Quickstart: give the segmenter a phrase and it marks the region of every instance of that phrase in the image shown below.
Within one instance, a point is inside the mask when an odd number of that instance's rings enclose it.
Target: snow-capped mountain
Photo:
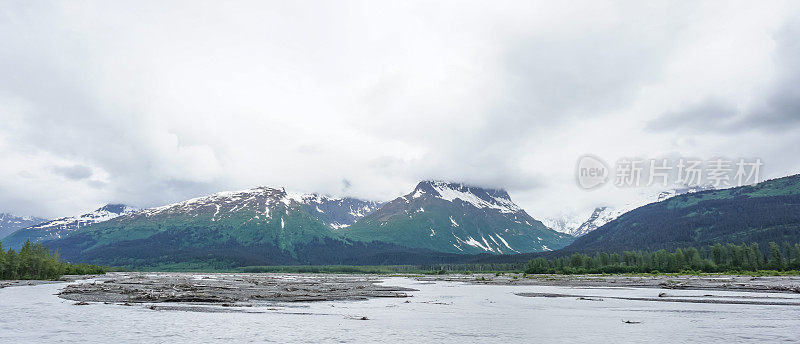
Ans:
[[[129,217],[150,216],[177,214],[196,216],[209,210],[213,210],[210,220],[212,222],[239,216],[238,213],[244,210],[253,211],[253,215],[248,221],[268,220],[273,218],[276,208],[280,206],[302,206],[306,211],[331,228],[336,229],[347,227],[379,208],[382,203],[361,200],[353,198],[338,198],[315,194],[288,192],[282,188],[258,187],[246,190],[222,192],[181,202],[153,208],[145,209],[139,212],[129,214]]]
[[[47,231],[73,231],[86,226],[97,223],[102,222],[124,215],[132,213],[138,210],[137,208],[122,204],[108,204],[92,212],[77,216],[60,218],[34,226],[29,227],[28,229],[41,229]]]
[[[345,262],[377,263],[399,261],[422,261],[462,254],[488,253],[495,254],[509,254],[555,250],[569,244],[574,238],[545,227],[513,202],[505,191],[452,183],[420,182],[411,193],[385,204],[354,199],[288,192],[281,188],[260,187],[246,190],[220,193],[124,214],[109,220],[81,228],[60,239],[45,242],[52,247],[59,249],[63,257],[97,263],[117,265],[167,264],[186,262],[224,266],[287,264],[333,264]]]
[[[282,188],[259,187],[246,190],[223,192],[130,213],[87,227],[60,240],[47,242],[60,251],[64,257],[85,259],[97,262],[120,264],[164,263],[197,260],[222,264],[301,264],[313,262],[330,262],[326,258],[338,259],[355,256],[364,246],[349,243],[337,232],[378,207],[377,203],[347,198],[336,198],[311,194],[287,192]]]
[[[306,210],[315,215],[323,222],[334,229],[339,229],[348,227],[353,224],[358,220],[368,215],[381,207],[385,203],[379,202],[367,201],[348,197],[344,198],[338,198],[315,194],[307,194],[289,193],[288,197],[304,206]]]
[[[506,191],[438,181],[423,181],[409,194],[391,201],[342,232],[349,238],[362,241],[381,241],[407,247],[428,249],[441,252],[470,254],[479,253],[508,254],[554,250],[571,243],[572,237],[551,230],[530,216],[512,201]]]
[[[617,207],[607,206],[596,207],[591,213],[566,215],[561,217],[544,219],[542,222],[551,229],[578,237],[586,234],[615,219],[621,215],[629,211],[650,203],[659,202],[678,195],[703,191],[714,189],[713,186],[692,186],[651,193],[641,193],[636,200]]]
[[[81,228],[94,224],[110,220],[122,215],[131,214],[139,209],[123,204],[108,204],[96,210],[79,216],[65,217],[41,223],[35,225],[20,229],[3,239],[3,243],[13,247],[21,246],[27,240],[34,242],[38,242],[62,237]]]
[[[450,183],[438,181],[423,181],[417,185],[414,191],[409,197],[412,199],[430,197],[441,199],[452,203],[458,201],[471,205],[472,207],[484,209],[493,209],[503,213],[512,214],[524,212],[521,208],[511,201],[510,197],[505,190],[489,189],[465,185],[460,183]]]
[[[20,229],[38,224],[47,221],[46,219],[35,217],[20,217],[5,213],[0,213],[0,239],[2,239],[8,235]]]

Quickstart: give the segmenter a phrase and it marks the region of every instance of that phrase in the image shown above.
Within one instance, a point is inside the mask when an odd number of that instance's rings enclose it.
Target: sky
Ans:
[[[576,184],[576,162],[588,153],[613,165],[622,158],[761,158],[761,179],[800,174],[800,3],[773,1],[611,2],[421,1],[4,1],[0,8],[0,212],[53,218],[81,214],[113,201],[149,208],[217,192],[262,186],[386,201],[410,192],[419,180],[437,179],[508,190],[511,197],[537,219],[585,212],[597,206],[624,204],[647,189],[604,186],[587,192]]]

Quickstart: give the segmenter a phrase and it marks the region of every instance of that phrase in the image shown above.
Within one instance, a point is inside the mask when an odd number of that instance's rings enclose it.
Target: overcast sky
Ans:
[[[623,157],[763,158],[763,178],[800,173],[800,7],[797,2],[742,1],[656,3],[652,2],[484,2],[192,1],[0,1],[0,212],[51,217],[80,214],[112,201],[143,207],[156,206],[219,191],[269,186],[386,201],[409,192],[420,179],[439,179],[507,189],[514,200],[537,218],[584,211],[595,206],[622,204],[636,191],[608,186],[588,192],[576,187],[575,164],[580,155],[593,154],[611,163]]]

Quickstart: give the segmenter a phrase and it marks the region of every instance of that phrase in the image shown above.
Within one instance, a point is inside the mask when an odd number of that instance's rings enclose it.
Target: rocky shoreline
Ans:
[[[60,283],[64,281],[55,281],[33,280],[0,280],[0,289],[8,287],[28,286],[32,286],[51,283]]]
[[[45,284],[52,284],[68,282],[74,282],[74,281],[98,277],[97,275],[68,275],[64,276],[58,280],[0,280],[0,289],[10,287],[29,286],[33,286]]]
[[[581,287],[625,287],[701,290],[748,291],[755,292],[777,292],[800,293],[800,276],[759,276],[737,275],[643,275],[639,276],[633,275],[537,275],[505,274],[501,275],[489,274],[477,274],[473,275],[450,275],[421,277],[420,280],[441,281],[455,281],[493,285],[525,285],[548,286]]]
[[[653,297],[633,297],[611,296],[603,296],[587,295],[586,293],[576,294],[542,293],[535,293],[526,292],[514,294],[522,297],[543,298],[572,298],[583,301],[605,301],[605,299],[656,302],[689,303],[722,304],[741,305],[789,306],[796,307],[800,306],[800,299],[796,298],[786,297],[777,298],[773,297],[739,296],[722,296],[710,294],[694,295],[673,295],[663,292]]]

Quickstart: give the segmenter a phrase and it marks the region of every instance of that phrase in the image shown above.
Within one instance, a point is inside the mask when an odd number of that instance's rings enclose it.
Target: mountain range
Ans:
[[[19,248],[26,240],[39,241],[59,250],[62,256],[69,259],[105,264],[134,266],[158,264],[167,261],[175,263],[208,259],[224,260],[226,264],[295,264],[357,261],[367,255],[383,262],[409,261],[404,256],[448,259],[452,256],[479,254],[507,254],[548,251],[564,247],[572,241],[571,236],[553,231],[531,217],[512,201],[505,190],[483,188],[454,183],[423,181],[407,195],[385,203],[290,192],[280,188],[261,187],[233,192],[225,192],[158,207],[140,210],[121,205],[110,205],[81,216],[59,219],[20,230],[2,241],[9,248]]]
[[[674,189],[654,195],[629,211],[624,208],[598,208],[579,226],[569,223],[581,235],[577,238],[552,229],[532,217],[513,202],[506,191],[440,181],[422,181],[409,193],[386,203],[290,192],[280,188],[261,187],[233,192],[224,192],[158,207],[139,210],[122,204],[110,204],[87,214],[48,221],[18,230],[1,241],[6,248],[18,248],[27,240],[42,242],[59,250],[62,256],[72,261],[134,267],[170,266],[216,268],[251,265],[320,264],[413,264],[439,262],[500,261],[509,258],[529,259],[531,254],[658,249],[726,243],[800,242],[800,174],[748,186],[717,190],[706,188]]]
[[[573,240],[570,236],[553,231],[531,217],[511,200],[506,191],[474,187],[461,184],[426,181],[419,184],[410,194],[385,204],[351,198],[336,198],[320,195],[287,192],[283,189],[263,187],[233,192],[225,192],[149,209],[137,210],[121,205],[108,206],[78,217],[59,219],[18,231],[4,241],[5,245],[12,248],[20,247],[26,240],[41,241],[54,248],[58,248],[64,258],[103,264],[136,266],[157,264],[166,261],[177,263],[205,259],[225,260],[229,264],[293,264],[343,262],[358,260],[366,254],[383,261],[409,261],[404,256],[428,256],[446,259],[452,255],[479,254],[505,254],[546,251],[564,247]]]
[[[46,219],[35,217],[25,217],[15,216],[11,214],[4,213],[0,213],[0,240],[1,240],[10,234],[20,229],[32,226],[47,221]]]
[[[137,210],[136,208],[121,204],[109,204],[94,211],[82,215],[70,217],[65,217],[49,221],[39,221],[42,222],[31,226],[26,226],[21,230],[16,231],[2,239],[3,244],[11,248],[16,248],[21,247],[28,239],[32,242],[38,242],[57,239],[67,235],[72,232],[90,225],[106,221],[121,215],[131,213]]]
[[[283,189],[259,187],[235,192],[225,192],[131,213],[91,226],[62,240],[50,241],[50,245],[60,249],[64,257],[121,265],[138,265],[164,261],[198,260],[203,257],[226,259],[230,262],[290,263],[301,263],[315,261],[314,257],[307,257],[307,253],[323,247],[340,246],[344,244],[335,230],[351,225],[356,220],[376,207],[378,203],[349,199],[331,198],[317,195],[288,193]]]
[[[595,208],[590,214],[572,214],[559,217],[546,218],[542,220],[545,225],[557,231],[577,237],[584,235],[592,231],[617,218],[621,215],[639,207],[655,202],[659,202],[672,197],[683,194],[692,193],[715,189],[710,185],[705,185],[701,186],[689,186],[670,189],[664,191],[652,192],[643,192],[638,195],[635,200],[629,202],[621,206],[603,206]]]

